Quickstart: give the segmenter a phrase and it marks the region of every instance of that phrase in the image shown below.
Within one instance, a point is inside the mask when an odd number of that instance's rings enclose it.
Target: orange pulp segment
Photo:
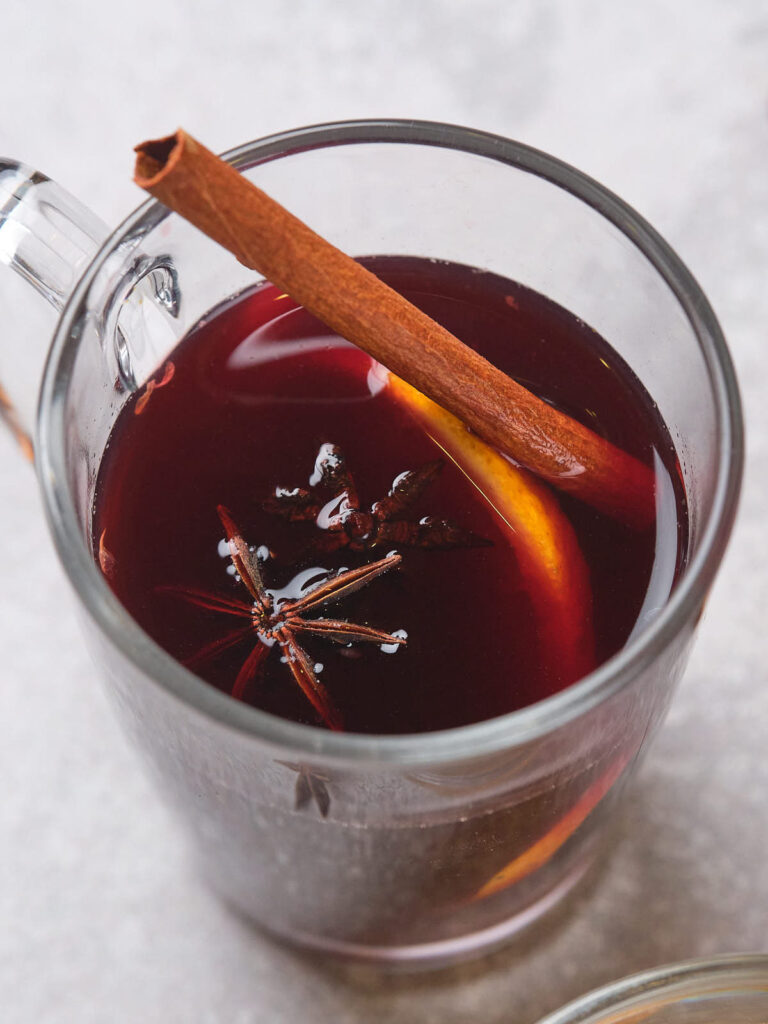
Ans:
[[[538,627],[539,655],[555,692],[582,677],[594,668],[594,639],[592,629],[592,598],[588,569],[572,527],[549,488],[526,470],[518,467],[474,434],[456,417],[392,373],[387,374],[387,385],[393,397],[408,409],[448,459],[452,461],[487,501],[501,522],[516,556],[522,580],[531,600]]]
[[[586,819],[617,780],[627,763],[625,757],[620,759],[587,789],[572,808],[542,837],[519,856],[513,859],[491,878],[471,898],[475,900],[490,896],[514,884],[544,865],[565,843]]]

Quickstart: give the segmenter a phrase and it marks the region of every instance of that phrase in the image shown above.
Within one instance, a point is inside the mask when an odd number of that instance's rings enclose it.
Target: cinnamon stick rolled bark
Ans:
[[[511,379],[347,255],[327,241],[181,129],[172,136],[137,145],[135,182],[234,254],[243,265],[258,271],[340,335],[352,342],[465,423],[482,438],[548,482],[637,529],[647,528],[655,518],[654,475],[650,468],[543,401]]]

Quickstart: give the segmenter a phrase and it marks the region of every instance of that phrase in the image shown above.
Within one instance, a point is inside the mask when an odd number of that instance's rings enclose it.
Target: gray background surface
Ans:
[[[596,177],[637,207],[675,246],[710,296],[732,347],[743,390],[749,439],[746,486],[736,530],[681,689],[633,790],[610,860],[566,907],[508,949],[483,961],[438,973],[390,978],[368,970],[322,964],[275,946],[229,914],[197,883],[177,833],[114,722],[80,640],[68,591],[45,531],[33,476],[0,433],[0,1018],[5,1022],[187,1021],[218,1022],[529,1022],[589,988],[649,965],[718,952],[768,949],[768,522],[768,8],[763,0],[647,0],[642,4],[557,0],[422,0],[212,4],[196,1],[125,6],[106,3],[5,3],[0,18],[0,149],[45,170],[114,224],[141,199],[130,179],[132,144],[182,124],[217,149],[298,124],[360,116],[411,116],[463,123],[515,137],[554,153]]]

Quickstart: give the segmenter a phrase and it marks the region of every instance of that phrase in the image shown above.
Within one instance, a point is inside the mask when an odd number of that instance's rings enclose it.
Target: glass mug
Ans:
[[[50,529],[78,599],[84,632],[122,723],[149,762],[161,790],[188,832],[204,876],[224,899],[270,932],[305,947],[383,962],[437,962],[484,951],[500,943],[561,899],[588,869],[647,743],[663,719],[732,525],[742,472],[742,421],[734,371],[716,319],[695,281],[663,240],[623,202],[581,173],[527,146],[471,130],[431,123],[371,121],[320,126],[284,133],[232,150],[226,158],[257,184],[347,253],[416,255],[472,265],[523,283],[560,303],[607,338],[654,397],[676,446],[690,506],[689,558],[679,582],[661,605],[645,608],[626,647],[588,677],[557,695],[498,719],[441,732],[397,737],[335,733],[278,719],[220,693],[173,660],[134,623],[112,593],[93,558],[90,518],[99,463],[120,408],[158,368],[181,337],[211,309],[261,279],[181,219],[150,200],[110,234],[86,209],[41,175],[10,162],[0,165],[0,255],[60,311],[42,382],[33,447]],[[7,344],[0,365],[8,416],[22,439],[33,374],[24,361],[14,366]],[[26,318],[26,295],[15,294],[13,310]],[[15,285],[14,275],[2,273],[0,287]]]

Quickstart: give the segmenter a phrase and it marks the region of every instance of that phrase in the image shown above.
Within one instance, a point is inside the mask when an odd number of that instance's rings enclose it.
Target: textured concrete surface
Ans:
[[[352,2],[159,2],[134,14],[120,4],[4,3],[0,71],[0,150],[39,166],[114,223],[140,199],[129,181],[131,145],[182,123],[218,149],[276,130],[322,120],[381,115],[448,120],[502,133],[548,150],[599,178],[644,213],[680,252],[709,294],[730,341],[743,388],[749,439],[746,487],[737,527],[681,690],[635,787],[611,858],[565,909],[505,951],[472,965],[410,978],[322,964],[277,947],[233,918],[196,881],[177,833],[119,732],[81,644],[66,584],[47,539],[32,475],[0,434],[0,1016],[4,1022],[296,1022],[529,1022],[592,986],[648,966],[697,955],[768,948],[768,630],[768,402],[768,9],[762,0],[651,0],[641,5],[582,0],[407,0]]]

